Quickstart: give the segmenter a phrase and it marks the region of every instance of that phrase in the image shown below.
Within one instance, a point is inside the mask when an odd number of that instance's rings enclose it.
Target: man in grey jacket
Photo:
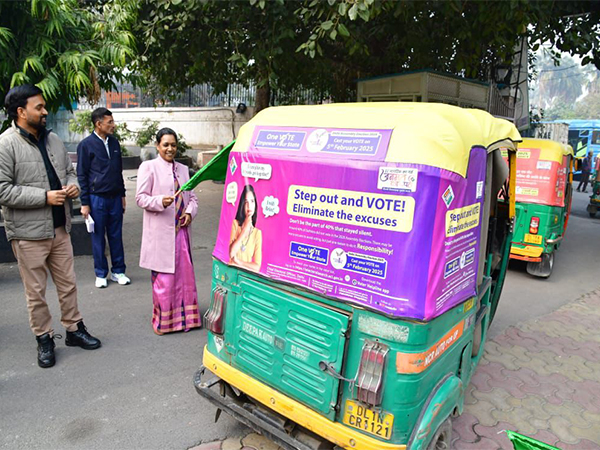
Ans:
[[[12,127],[0,135],[0,199],[7,237],[17,259],[20,273],[25,290],[30,326],[38,341],[38,365],[44,368],[53,366],[55,362],[52,320],[45,297],[48,269],[56,286],[61,312],[61,322],[66,329],[66,346],[78,346],[89,350],[101,347],[101,342],[87,332],[78,308],[72,244],[70,240],[71,218],[69,200],[79,195],[77,177],[63,143],[57,135],[45,129],[47,112],[41,89],[31,85],[23,85],[11,89],[4,100],[8,115],[13,121]]]

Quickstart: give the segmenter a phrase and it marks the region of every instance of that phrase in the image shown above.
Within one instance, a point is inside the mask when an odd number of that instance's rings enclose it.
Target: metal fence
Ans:
[[[244,86],[240,84],[230,84],[224,93],[216,93],[210,84],[203,84],[190,87],[185,91],[169,98],[159,98],[148,93],[141,89],[129,84],[119,84],[115,90],[103,91],[98,105],[93,105],[80,104],[78,108],[83,109],[99,106],[104,106],[108,108],[130,108],[162,106],[167,107],[213,107],[217,106],[234,107],[241,103],[254,107],[256,89],[254,85]],[[326,102],[329,96],[322,92],[317,92],[312,89],[299,89],[292,92],[282,92],[276,91],[272,92],[270,104],[274,105],[295,104],[313,104]]]

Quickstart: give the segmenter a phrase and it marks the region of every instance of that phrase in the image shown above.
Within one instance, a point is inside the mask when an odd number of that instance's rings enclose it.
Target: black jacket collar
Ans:
[[[21,136],[27,139],[33,143],[35,145],[37,145],[39,141],[34,135],[23,128],[19,126],[15,123],[15,127]],[[48,135],[52,130],[49,130],[45,128],[44,128],[40,130],[39,129],[40,137],[44,137],[45,141]]]

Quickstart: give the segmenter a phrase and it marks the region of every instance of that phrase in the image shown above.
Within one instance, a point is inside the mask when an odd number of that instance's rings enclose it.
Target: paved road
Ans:
[[[509,326],[552,312],[561,306],[577,299],[582,295],[600,286],[600,215],[595,219],[591,219],[586,211],[586,207],[589,201],[589,194],[580,193],[575,191],[572,206],[572,215],[565,240],[556,255],[553,273],[549,279],[532,278],[525,270],[525,263],[518,261],[511,261],[508,276],[503,291],[498,311],[490,330],[490,337],[494,337]]]
[[[151,308],[149,273],[137,267],[141,227],[141,212],[133,203],[134,181],[127,181],[129,209],[125,219],[126,254],[132,285],[123,287],[112,284],[105,290],[95,290],[91,257],[76,257],[80,304],[87,327],[104,341],[102,349],[91,352],[65,347],[63,341],[58,341],[56,367],[46,370],[38,369],[35,359],[35,342],[27,325],[27,317],[18,270],[14,264],[0,265],[0,407],[0,448],[23,449],[140,449],[189,448],[199,444],[245,435],[249,431],[225,415],[214,425],[214,408],[202,401],[192,388],[191,377],[200,364],[206,334],[204,330],[159,337],[153,334],[150,326]],[[533,279],[518,265],[512,266],[498,312],[491,333],[496,336],[509,326],[550,312],[600,285],[595,243],[600,235],[600,220],[589,219],[585,210],[586,196],[576,193],[573,216],[568,236],[556,260],[555,272],[548,281]],[[202,311],[208,307],[210,254],[215,238],[223,186],[205,182],[198,193],[202,211],[195,223],[193,235],[194,259]],[[57,314],[56,296],[51,286],[47,295],[53,311]],[[62,332],[59,322],[55,320],[56,332]]]

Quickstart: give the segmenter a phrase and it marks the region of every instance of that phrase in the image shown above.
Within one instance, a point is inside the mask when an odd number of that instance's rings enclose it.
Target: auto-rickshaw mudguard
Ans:
[[[414,429],[407,447],[410,450],[417,450],[426,449],[439,426],[458,408],[462,409],[463,396],[464,386],[462,380],[454,374],[449,373],[441,380],[430,395]]]

